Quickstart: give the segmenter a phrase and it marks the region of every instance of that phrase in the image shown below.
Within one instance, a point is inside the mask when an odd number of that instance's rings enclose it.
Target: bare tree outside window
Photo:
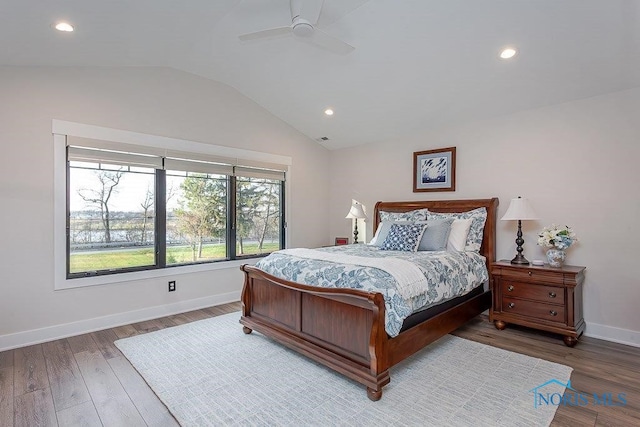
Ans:
[[[104,229],[104,237],[105,243],[111,243],[111,215],[109,207],[109,203],[117,188],[123,175],[123,170],[114,171],[98,170],[95,174],[100,183],[99,187],[90,189],[85,188],[78,191],[78,195],[88,204],[99,208]]]
[[[145,196],[144,201],[139,204],[143,210],[143,220],[141,236],[141,243],[142,245],[146,244],[146,234],[147,226],[149,219],[153,219],[153,216],[149,214],[153,209],[154,205],[154,201],[155,195],[151,188],[147,187],[146,195]]]

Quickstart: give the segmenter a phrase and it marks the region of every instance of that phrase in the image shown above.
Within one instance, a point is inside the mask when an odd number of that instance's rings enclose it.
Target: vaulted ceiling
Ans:
[[[290,34],[241,42],[239,35],[291,24],[290,0],[110,0],[0,0],[0,65],[95,66],[160,66],[178,69],[226,83],[306,135],[332,149],[397,138],[414,131],[465,122],[602,94],[640,85],[640,0],[325,0],[316,28],[355,47],[354,51],[336,53],[307,39]],[[53,31],[52,24],[63,19],[75,26],[73,34]],[[518,54],[508,61],[498,57],[504,46],[516,47]],[[315,7],[319,0],[299,0],[303,10]],[[322,112],[329,106],[336,112],[330,118]]]

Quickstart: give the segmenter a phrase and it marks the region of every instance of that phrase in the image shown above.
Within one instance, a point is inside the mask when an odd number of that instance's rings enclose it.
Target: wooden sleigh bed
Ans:
[[[456,305],[449,304],[447,309],[401,332],[395,337],[389,337],[385,329],[385,306],[382,294],[353,289],[315,287],[296,283],[275,277],[249,265],[242,265],[241,270],[246,274],[242,296],[242,315],[240,320],[244,332],[248,334],[255,330],[340,373],[366,386],[368,398],[374,401],[381,399],[383,387],[390,382],[389,369],[429,344],[459,327],[471,319],[489,308],[491,304],[491,293],[488,286],[475,295]],[[464,212],[480,207],[488,209],[480,253],[486,258],[487,268],[495,259],[495,239],[498,198],[490,199],[404,202],[378,202],[375,207],[374,230],[379,226],[379,211],[394,212],[405,212],[417,209],[427,208],[434,212]]]

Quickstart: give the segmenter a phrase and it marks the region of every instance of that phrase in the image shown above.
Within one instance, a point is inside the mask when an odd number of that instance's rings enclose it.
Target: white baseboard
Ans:
[[[106,316],[21,332],[0,336],[0,351],[8,350],[91,332],[162,317],[235,301],[240,301],[240,291],[206,297],[184,301]]]
[[[590,337],[627,345],[636,347],[640,347],[640,332],[626,329],[619,328],[588,322],[585,329],[584,335]]]
[[[13,349],[96,331],[158,318],[240,300],[240,291],[217,295],[138,310],[90,319],[11,334],[0,336],[0,351]],[[584,335],[590,337],[632,346],[640,348],[640,332],[588,322]]]

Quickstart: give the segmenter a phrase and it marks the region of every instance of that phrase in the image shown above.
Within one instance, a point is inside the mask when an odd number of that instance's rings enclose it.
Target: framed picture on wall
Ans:
[[[335,240],[335,244],[336,246],[341,245],[345,245],[349,244],[349,239],[346,237],[336,237]]]
[[[449,147],[447,148],[414,152],[413,183],[413,192],[448,191],[455,191],[455,165],[456,147]]]

